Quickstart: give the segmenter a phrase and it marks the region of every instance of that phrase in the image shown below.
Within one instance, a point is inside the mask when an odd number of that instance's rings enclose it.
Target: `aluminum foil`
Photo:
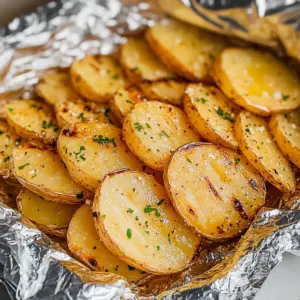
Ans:
[[[0,279],[7,287],[12,299],[171,299],[253,299],[255,295],[272,269],[281,261],[283,252],[288,251],[299,254],[300,246],[300,211],[290,211],[299,208],[299,195],[289,196],[283,194],[281,201],[282,207],[289,210],[267,209],[261,211],[246,234],[239,241],[235,240],[222,245],[204,240],[202,244],[202,250],[192,266],[180,273],[169,276],[150,276],[135,284],[128,284],[125,279],[114,274],[92,271],[71,257],[63,241],[50,239],[39,231],[33,224],[7,205],[13,206],[13,197],[16,186],[10,187],[1,180],[0,185],[0,250]],[[271,11],[281,10],[282,5],[296,4],[294,0],[263,1],[242,1],[248,5],[241,7],[227,7],[237,1],[221,1],[222,7],[213,7],[220,1],[186,1],[169,0],[144,2],[131,0],[60,0],[39,8],[36,12],[14,20],[7,28],[0,29],[0,94],[0,104],[8,97],[28,97],[32,87],[45,70],[58,67],[66,68],[74,61],[88,54],[99,53],[105,54],[112,53],[130,35],[138,34],[145,26],[153,24],[161,15],[156,5],[179,17],[188,16],[190,22],[208,29],[244,38],[248,35],[253,40],[276,49],[280,48],[278,34],[274,30],[274,19],[271,27],[263,26],[258,21],[255,34],[249,26],[248,33],[239,33],[229,26],[218,29],[199,18],[200,8],[206,10],[205,15],[215,19],[217,12],[226,13],[237,9],[251,16],[252,20],[259,20],[260,16],[269,16]],[[277,191],[273,192],[269,190],[268,207],[277,207],[279,199]],[[294,30],[290,40],[283,39],[293,50],[298,41],[298,33]],[[287,25],[294,25],[300,21],[296,18]],[[249,7],[256,8],[252,12]],[[223,17],[223,25],[227,22]],[[190,9],[197,10],[197,14]]]

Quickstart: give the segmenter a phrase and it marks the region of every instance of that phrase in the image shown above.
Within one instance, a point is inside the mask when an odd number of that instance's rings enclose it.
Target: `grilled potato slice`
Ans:
[[[145,81],[150,81],[150,82],[168,78],[173,75],[161,62],[154,54],[151,49],[145,41],[141,39],[130,39],[127,43],[122,46],[121,51],[121,57],[120,62],[125,71],[127,76],[132,83],[139,84]]]
[[[80,101],[81,98],[76,92],[73,88],[70,80],[70,76],[68,72],[60,70],[56,70],[56,71],[48,73],[43,76],[35,87],[36,93],[45,100],[48,104],[53,105],[61,101],[69,102],[73,102]]]
[[[141,162],[132,154],[122,139],[121,129],[106,123],[93,122],[85,123],[78,123],[70,127],[63,130],[58,141],[58,150],[63,160],[66,165],[70,175],[74,180],[88,189],[94,191],[103,179],[106,174],[126,168],[136,170],[142,170],[143,166]]]
[[[35,100],[16,100],[10,102],[6,107],[6,118],[8,123],[15,131],[19,135],[26,138],[36,139],[47,143],[51,143],[57,139],[58,135],[59,128],[53,115],[51,107],[40,102]]]
[[[164,81],[160,81],[149,83],[146,82],[141,84],[140,87],[145,95],[149,100],[160,100],[160,101],[169,103],[177,106],[181,106],[185,90],[187,84],[185,82],[181,82],[173,80],[162,80]]]
[[[25,188],[23,188],[17,198],[17,203],[18,209],[25,217],[29,219],[36,224],[39,229],[47,234],[54,235],[60,237],[66,237],[68,227],[72,217],[78,208],[78,205],[72,205],[57,203],[51,201],[47,201],[42,197],[36,194]]]
[[[185,225],[183,220],[178,216],[167,196],[165,189],[152,177],[141,172],[129,171],[125,171],[107,175],[101,185],[97,190],[93,206],[96,228],[104,244],[116,255],[125,262],[135,267],[154,274],[166,274],[179,272],[191,263],[200,243],[200,238],[193,233],[192,230]]]
[[[286,192],[294,192],[296,183],[295,180],[295,175],[288,161],[280,151],[273,140],[271,135],[268,130],[268,125],[266,120],[249,112],[244,111],[239,114],[236,120],[235,127],[237,140],[238,140],[240,148],[245,155],[256,169],[260,172],[263,177],[281,191]]]
[[[71,102],[61,101],[55,104],[56,117],[58,122],[61,127],[69,126],[79,122],[86,121],[96,121],[113,124],[113,125],[118,126],[119,124],[115,117],[110,113],[110,109],[107,105],[99,103]]]
[[[199,141],[199,136],[192,128],[185,115],[180,109],[174,106],[155,101],[151,101],[149,102],[136,104],[129,114],[125,118],[123,126],[123,133],[125,141],[129,147],[145,164],[154,169],[162,171],[167,161],[176,149],[184,144],[195,141]]]
[[[260,207],[264,205],[266,194],[265,184],[263,179],[260,175],[242,155],[232,150],[216,145],[201,143],[192,143],[179,148],[174,154],[164,172],[165,186],[176,210],[183,217],[187,223],[192,226],[202,235],[213,240],[231,238],[240,235],[243,231],[249,227]]]
[[[110,106],[112,113],[116,116],[120,123],[123,123],[124,119],[124,118],[133,107],[136,103],[141,102],[145,100],[142,94],[137,88],[133,86],[129,86],[129,87],[119,89],[112,99],[110,101]]]
[[[216,61],[214,67],[214,77],[215,81],[226,95],[239,105],[252,112],[263,116],[267,116],[275,113],[286,112],[296,109],[300,104],[300,82],[295,73],[286,65],[269,53],[253,49],[237,48],[228,48],[223,51]]]
[[[149,44],[152,49],[169,69],[179,75],[191,81],[206,81],[211,82],[212,80],[210,72],[215,58],[226,45],[224,38],[198,28],[183,22],[172,20],[164,20],[161,22],[148,29],[146,33],[146,37]]]
[[[59,156],[52,152],[31,146],[22,146],[24,147],[14,148],[12,152],[11,163],[11,167],[16,177],[21,184],[27,188],[43,197],[47,200],[69,204],[76,204],[91,197],[91,193],[86,191],[85,189],[74,182],[70,177],[64,165]]]
[[[270,120],[269,127],[277,145],[287,158],[300,169],[300,108],[295,111],[291,112],[287,114],[280,114],[272,116]]]
[[[118,63],[111,57],[105,56],[87,56],[80,60],[73,63],[70,70],[71,78],[72,83],[76,91],[85,98],[91,101],[104,103],[108,102],[119,88],[124,86],[127,82]]]
[[[148,275],[145,272],[138,270],[122,261],[109,251],[101,241],[95,227],[91,208],[87,205],[82,205],[76,212],[71,221],[68,231],[67,237],[68,247],[74,256],[86,264],[92,269],[104,272],[110,272],[115,273],[124,277],[130,282],[138,280]]]
[[[0,120],[0,175],[5,177],[9,177],[10,176],[10,172],[9,163],[13,148],[20,143],[20,139],[9,127],[6,122]]]
[[[184,108],[189,120],[197,131],[208,141],[215,143],[220,144],[233,149],[238,149],[238,143],[236,137],[235,138],[234,123],[235,117],[238,111],[238,107],[231,102],[219,89],[213,86],[204,86],[201,84],[189,84],[184,99]]]

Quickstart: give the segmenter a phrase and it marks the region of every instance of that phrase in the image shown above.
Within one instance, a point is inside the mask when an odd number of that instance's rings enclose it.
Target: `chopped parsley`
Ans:
[[[82,192],[76,195],[77,199],[83,199],[84,197],[84,195],[83,190]]]
[[[245,131],[249,133],[250,133],[250,129],[248,128],[246,128]]]
[[[129,265],[128,264],[128,269],[131,271],[135,270],[135,267],[133,267]]]
[[[115,74],[111,77],[114,79],[119,79],[120,77],[120,75],[119,74]]]
[[[3,161],[4,162],[8,162],[10,158],[10,156],[8,156],[4,158]]]
[[[115,139],[114,138],[110,138],[102,136],[103,135],[97,135],[99,136],[94,136],[93,141],[99,144],[103,145],[111,143],[116,147]]]
[[[10,113],[14,113],[14,108],[8,108],[8,110]]]
[[[84,161],[87,159],[83,156],[81,155],[79,157]]]
[[[150,129],[152,127],[147,123],[146,122],[146,127]]]
[[[190,158],[186,158],[187,161],[192,164],[192,160],[191,162]]]
[[[132,232],[130,228],[128,228],[126,232],[128,239],[131,239],[132,235]]]
[[[136,122],[135,124],[134,122],[135,129],[140,132],[143,130],[143,127],[140,123]]]
[[[138,67],[135,67],[131,69],[132,72],[136,72],[140,70],[139,69]]]
[[[59,128],[52,122],[52,121],[51,119],[49,123],[47,123],[44,119],[42,122],[42,128],[45,129],[52,128],[53,126],[53,131],[56,132],[57,132]]]
[[[74,153],[76,156],[80,154],[81,154],[82,151],[86,149],[84,146],[80,146],[79,150],[80,151],[76,153],[75,151]]]
[[[282,101],[287,101],[288,100],[290,96],[288,95],[284,95],[283,93],[282,97]]]
[[[154,208],[150,205],[146,205],[146,207],[144,209],[144,213],[148,213],[149,214],[154,211],[155,211],[155,216],[160,217],[161,215],[158,209],[156,208]]]
[[[27,163],[23,165],[18,167],[19,170],[22,170],[26,167],[30,165],[30,163]]]
[[[223,119],[228,121],[232,123],[235,121],[231,118],[230,114],[225,112],[219,107],[217,111],[217,114],[223,118]]]
[[[102,215],[101,218],[103,220],[105,220],[106,216],[107,215]]]
[[[134,105],[135,103],[130,100],[126,100],[127,103]]]
[[[134,211],[130,208],[128,208],[127,213],[133,213]]]
[[[160,137],[164,136],[167,137],[171,137],[163,130],[159,135],[160,135]]]
[[[158,251],[160,250],[160,246],[158,244],[156,247]]]
[[[194,101],[198,103],[200,102],[204,104],[205,103],[209,100],[206,99],[201,97],[202,98],[194,98]]]
[[[84,117],[84,113],[80,113],[77,118],[78,118],[82,121],[86,121],[89,119],[86,117]]]
[[[119,96],[123,96],[123,93],[119,93]]]
[[[235,163],[236,165],[240,162],[240,158],[234,158]]]

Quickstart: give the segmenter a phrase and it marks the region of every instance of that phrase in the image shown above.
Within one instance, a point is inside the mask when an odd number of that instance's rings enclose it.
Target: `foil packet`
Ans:
[[[6,286],[12,299],[169,299],[253,299],[270,272],[282,259],[282,254],[287,251],[300,255],[300,211],[290,209],[299,209],[298,202],[282,209],[262,209],[242,239],[222,244],[217,244],[204,240],[202,244],[202,250],[192,266],[180,273],[167,276],[149,276],[135,284],[130,284],[123,278],[114,274],[92,271],[71,257],[66,246],[62,242],[51,239],[42,233],[29,221],[13,209],[0,203],[0,279]],[[214,1],[193,1],[161,0],[144,2],[132,0],[62,0],[49,3],[30,15],[15,19],[5,28],[0,29],[0,100],[3,101],[9,97],[28,97],[32,95],[32,86],[37,83],[40,75],[46,70],[59,67],[66,68],[75,60],[94,53],[108,54],[114,52],[118,46],[126,41],[126,37],[137,34],[163,16],[163,10],[181,19],[180,15],[199,17],[201,9],[206,9],[206,18],[200,17],[197,22],[190,18],[190,22],[210,30],[252,40],[277,50],[281,49],[279,36],[265,34],[261,40],[248,28],[248,33],[239,34],[232,28],[218,29],[201,19],[215,18],[220,11],[233,16],[231,10],[249,13],[249,7],[256,8],[255,13],[251,14],[252,21],[259,22],[261,17],[275,11],[270,17],[278,18],[286,6],[292,4],[297,5],[296,1],[240,1],[221,1],[225,7],[214,7]],[[269,207],[278,207],[278,194],[268,201]],[[0,201],[7,203],[7,193],[0,192]],[[299,47],[298,31],[294,30],[297,42],[290,48]],[[297,29],[299,19],[288,24]],[[294,35],[290,34],[290,39],[285,39],[286,44],[292,43]],[[273,2],[278,3],[275,10],[269,10]],[[293,56],[288,47],[286,52]],[[299,201],[298,195],[295,199]]]

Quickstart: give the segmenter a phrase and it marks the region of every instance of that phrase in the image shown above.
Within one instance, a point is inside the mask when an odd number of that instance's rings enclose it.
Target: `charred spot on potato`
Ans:
[[[92,265],[94,267],[98,266],[97,265],[97,261],[95,259],[91,258],[88,260],[91,266]]]
[[[73,130],[69,129],[64,129],[62,132],[63,135],[70,137],[74,137],[78,134]]]
[[[206,176],[205,179],[208,184],[209,188],[211,191],[216,197],[220,199],[220,197],[217,191],[214,187],[210,181]]]
[[[188,210],[191,215],[195,216],[195,213],[193,209],[192,208],[188,208],[190,209]]]
[[[258,191],[258,188],[256,183],[255,180],[251,179],[250,181],[250,185],[254,190]]]
[[[98,218],[98,216],[97,212],[93,212],[92,214],[93,218]]]
[[[248,220],[248,218],[247,214],[242,205],[239,199],[235,198],[233,200],[235,210],[237,211],[242,219]]]

